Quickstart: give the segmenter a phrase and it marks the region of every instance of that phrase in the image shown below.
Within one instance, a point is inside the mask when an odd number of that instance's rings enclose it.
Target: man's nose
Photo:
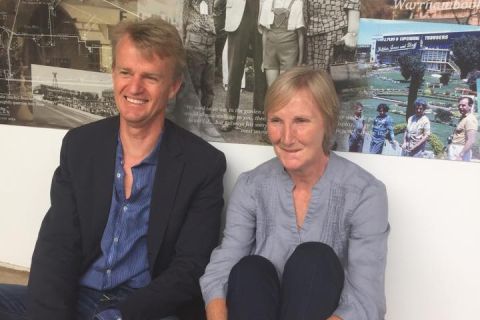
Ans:
[[[135,94],[140,93],[143,89],[143,81],[141,77],[137,76],[133,76],[130,81],[129,85],[129,89],[130,93]]]

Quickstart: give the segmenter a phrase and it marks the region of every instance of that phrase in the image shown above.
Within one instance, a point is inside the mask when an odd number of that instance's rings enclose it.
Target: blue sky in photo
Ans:
[[[372,38],[374,36],[380,36],[392,34],[409,34],[416,33],[446,32],[473,31],[480,31],[480,26],[463,25],[448,23],[418,22],[413,22],[405,20],[392,20],[370,19],[361,18],[360,23],[360,28],[358,38],[358,44],[371,44]]]

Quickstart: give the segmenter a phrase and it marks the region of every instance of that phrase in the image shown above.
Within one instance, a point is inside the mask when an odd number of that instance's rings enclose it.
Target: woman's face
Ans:
[[[384,108],[379,108],[378,113],[380,117],[385,117],[387,114],[387,110]]]
[[[424,115],[425,110],[424,106],[423,106],[419,104],[415,105],[415,111],[417,116],[421,116]]]
[[[311,95],[308,91],[302,90],[297,92],[287,105],[280,109],[268,112],[267,117],[267,128],[269,137],[275,152],[286,170],[290,173],[307,174],[318,168],[320,163],[328,159],[322,149],[325,131],[323,118]]]

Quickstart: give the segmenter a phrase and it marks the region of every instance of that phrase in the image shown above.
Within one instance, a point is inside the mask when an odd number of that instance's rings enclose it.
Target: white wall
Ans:
[[[477,199],[480,174],[480,163],[456,163],[447,161],[414,159],[344,153],[342,155],[356,162],[380,178],[387,186],[389,198],[391,231],[387,271],[387,303],[389,320],[422,319],[440,320],[461,318],[478,319],[480,312],[480,218],[480,209],[475,204]],[[61,130],[32,128],[0,125],[0,262],[28,268],[33,247],[41,220],[49,205],[49,187],[52,174],[58,162],[60,144],[65,131]],[[226,153],[229,167],[225,179],[226,192],[230,191],[238,174],[273,156],[271,147],[215,143],[214,145]]]

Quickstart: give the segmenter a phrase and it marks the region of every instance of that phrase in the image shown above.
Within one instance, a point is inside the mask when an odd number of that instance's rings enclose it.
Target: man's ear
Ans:
[[[169,95],[169,99],[173,99],[177,94],[179,92],[183,85],[183,77],[179,77],[178,79],[174,80],[174,82],[171,87],[171,89]]]

